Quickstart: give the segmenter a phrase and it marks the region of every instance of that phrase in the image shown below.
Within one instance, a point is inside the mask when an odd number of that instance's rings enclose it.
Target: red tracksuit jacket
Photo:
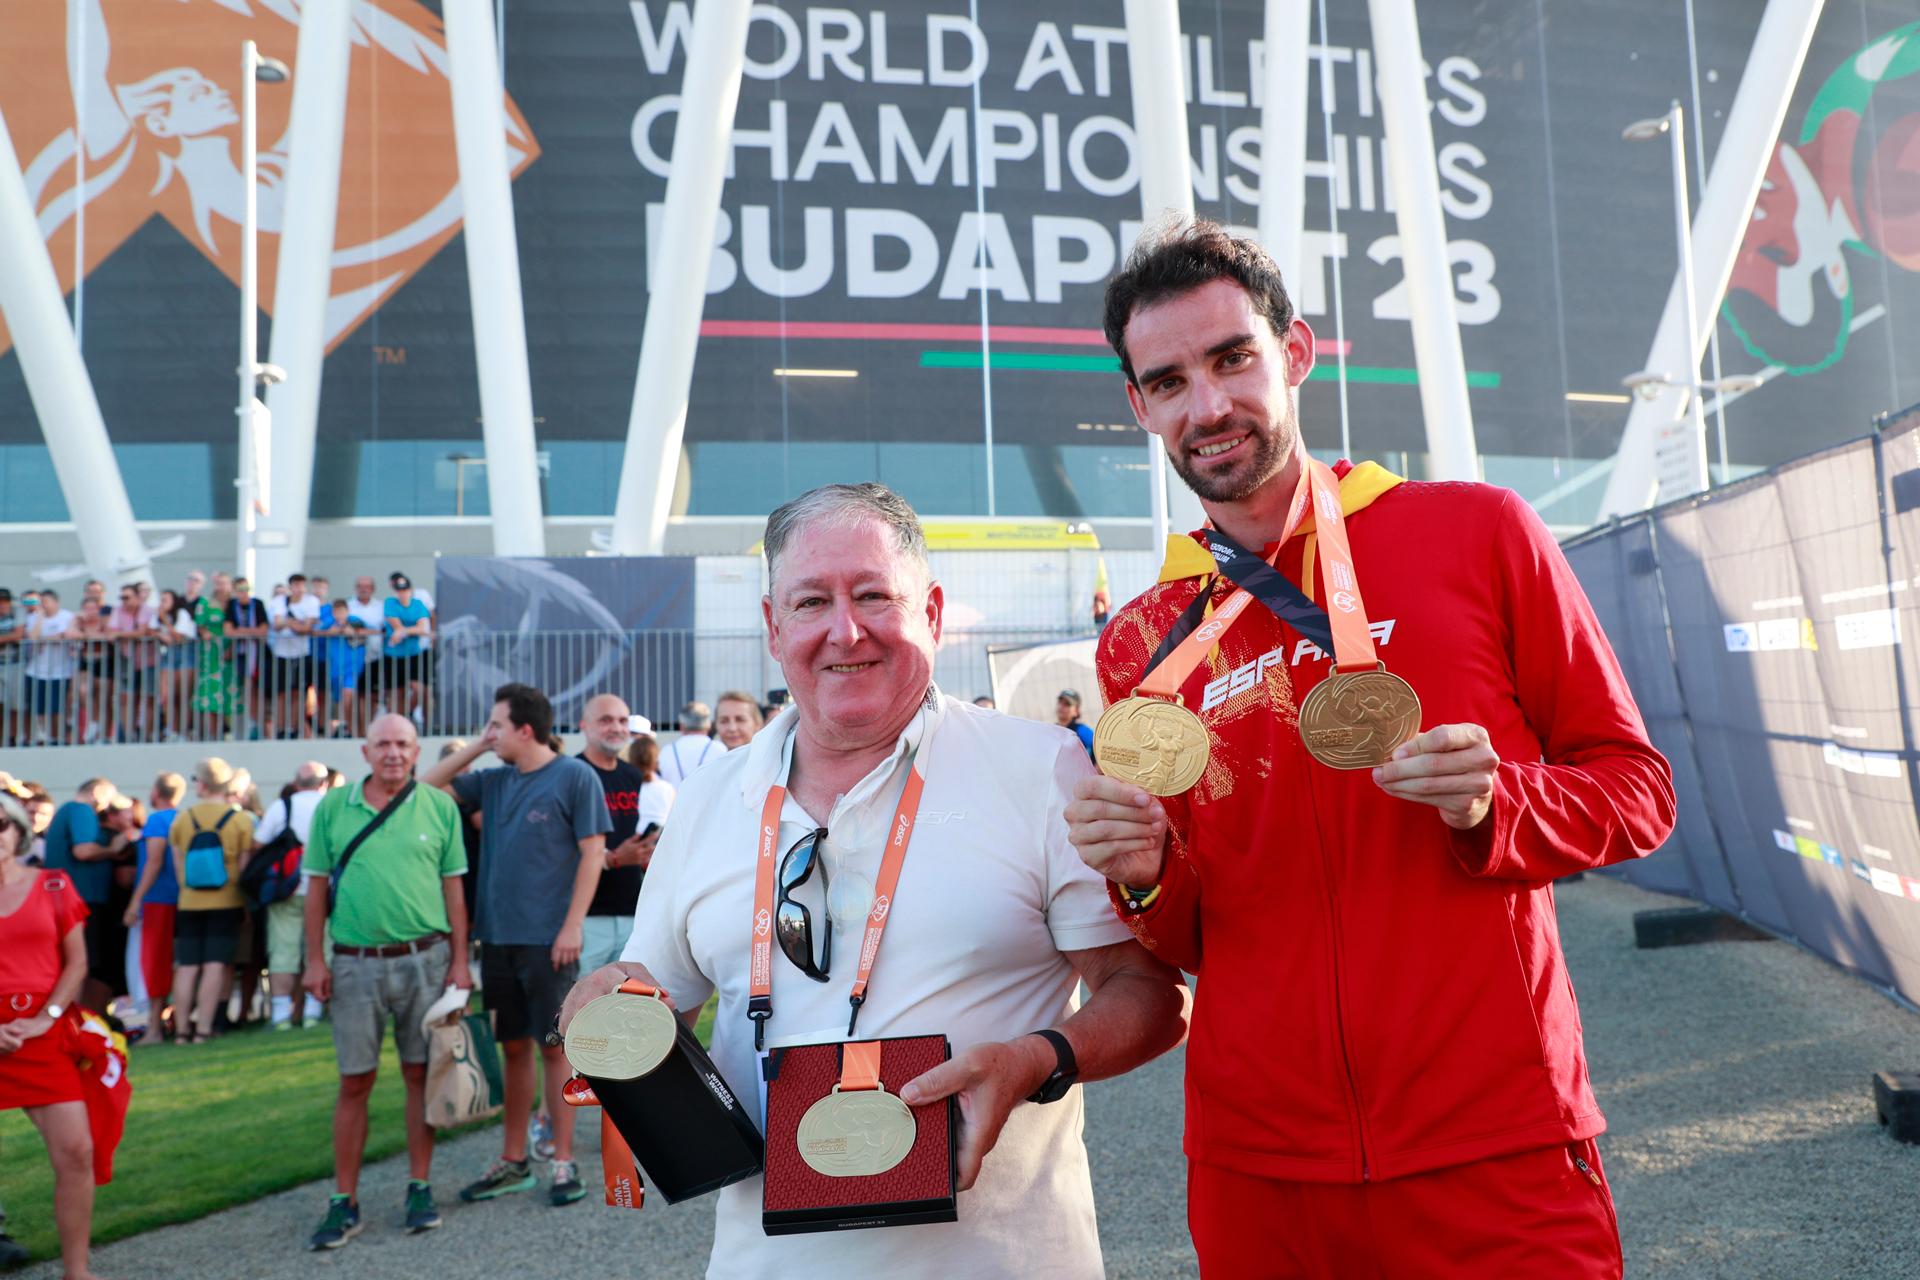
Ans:
[[[1650,744],[1613,653],[1560,549],[1529,507],[1512,492],[1476,483],[1399,483],[1348,519],[1353,556],[1380,659],[1413,685],[1422,703],[1422,728],[1465,721],[1485,726],[1501,759],[1490,816],[1470,833],[1450,830],[1431,807],[1386,796],[1365,771],[1341,772],[1313,762],[1298,737],[1295,709],[1332,661],[1256,602],[1182,690],[1209,728],[1213,757],[1198,785],[1166,803],[1172,826],[1160,897],[1144,912],[1119,911],[1146,946],[1199,978],[1188,1053],[1185,1149],[1190,1159],[1276,1179],[1339,1182],[1384,1179],[1596,1135],[1605,1125],[1588,1081],[1578,1012],[1558,939],[1551,879],[1646,854],[1663,842],[1675,817],[1669,768]],[[1158,584],[1115,616],[1099,643],[1099,674],[1108,704],[1133,692],[1153,651],[1201,586],[1196,576]],[[1296,534],[1276,565],[1298,584],[1305,538]],[[1213,579],[1216,606],[1233,585]]]

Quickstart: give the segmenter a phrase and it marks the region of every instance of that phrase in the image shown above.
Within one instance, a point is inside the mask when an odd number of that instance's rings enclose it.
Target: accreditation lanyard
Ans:
[[[753,916],[748,1015],[754,1024],[756,1049],[763,1045],[765,1028],[772,1015],[771,989],[775,886],[779,849],[780,819],[787,793],[783,781],[770,788],[763,806],[756,869],[755,911]],[[867,920],[851,993],[848,1035],[852,1036],[862,1007],[916,819],[925,781],[916,759],[910,764],[906,784],[894,813]]]

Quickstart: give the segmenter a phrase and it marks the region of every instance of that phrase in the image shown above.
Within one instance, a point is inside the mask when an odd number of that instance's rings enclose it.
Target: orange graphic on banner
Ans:
[[[163,218],[238,287],[245,183],[240,168],[241,48],[247,38],[290,66],[296,84],[299,5],[290,0],[36,0],[8,7],[5,42],[0,45],[0,103],[62,290],[74,289],[76,235],[84,222],[80,275],[87,276],[155,216]],[[415,0],[336,0],[354,6],[332,281],[324,328],[329,352],[443,248],[462,225],[462,205],[452,123],[450,69],[441,21]],[[262,85],[257,92],[259,151],[260,299],[271,315],[285,197],[293,85]],[[516,177],[538,156],[540,148],[509,98],[503,103],[510,172]],[[12,340],[0,321],[0,355]]]

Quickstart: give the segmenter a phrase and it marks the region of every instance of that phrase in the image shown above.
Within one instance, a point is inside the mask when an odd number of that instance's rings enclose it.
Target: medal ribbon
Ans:
[[[1328,464],[1308,457],[1307,462],[1317,523],[1317,554],[1326,588],[1326,613],[1330,625],[1335,674],[1377,668],[1379,664],[1355,571],[1340,500],[1338,481]]]
[[[1324,608],[1263,560],[1214,527],[1204,531],[1209,546],[1229,553],[1219,569],[1239,587],[1206,624],[1201,621],[1211,594],[1205,589],[1176,623],[1156,653],[1151,671],[1137,691],[1171,699],[1226,628],[1211,630],[1216,623],[1231,623],[1254,597],[1324,651],[1332,652],[1335,672],[1371,669],[1379,665],[1352,560],[1336,478],[1329,465],[1301,452],[1302,471],[1277,548],[1296,534],[1310,508],[1317,519],[1314,547],[1326,584],[1328,600]]]
[[[841,1092],[876,1091],[882,1088],[880,1077],[881,1043],[877,1041],[842,1044],[842,1068],[839,1088]]]
[[[787,793],[785,784],[775,784],[769,791],[763,806],[756,872],[756,886],[750,966],[749,1018],[754,1022],[756,1049],[764,1045],[764,1030],[772,1012],[772,940],[777,851],[781,813]],[[925,780],[916,764],[910,765],[907,780],[890,825],[890,833],[876,881],[875,895],[869,911],[854,982],[848,997],[851,1009],[847,1035],[852,1036],[867,991],[914,826]]]
[[[1203,612],[1210,597],[1210,587],[1203,585],[1200,595],[1161,645],[1161,650],[1171,650],[1158,655],[1150,670],[1134,692],[1178,702],[1180,687],[1232,624],[1256,597],[1241,585],[1206,622],[1197,622],[1198,613]],[[1310,494],[1307,472],[1304,467],[1292,498],[1280,543],[1290,538],[1308,512]],[[1176,643],[1170,643],[1187,627],[1191,627]]]

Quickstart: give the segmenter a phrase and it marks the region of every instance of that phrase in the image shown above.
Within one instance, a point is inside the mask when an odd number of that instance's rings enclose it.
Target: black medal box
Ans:
[[[654,1071],[633,1080],[615,1081],[586,1077],[598,1100],[650,1180],[670,1204],[701,1195],[760,1173],[764,1157],[763,1140],[743,1106],[689,1028],[679,1023],[674,1048]]]

